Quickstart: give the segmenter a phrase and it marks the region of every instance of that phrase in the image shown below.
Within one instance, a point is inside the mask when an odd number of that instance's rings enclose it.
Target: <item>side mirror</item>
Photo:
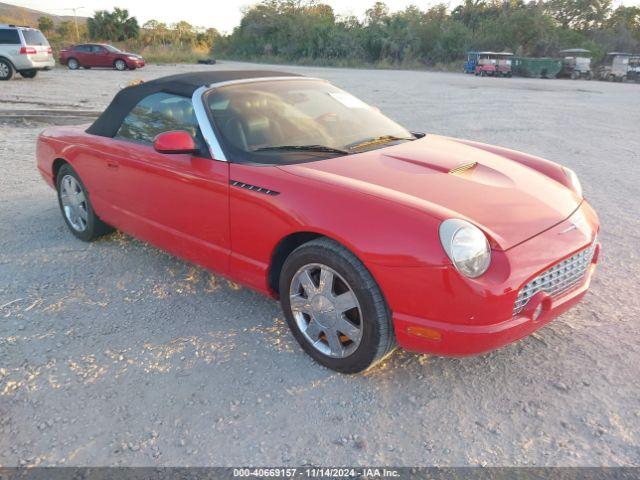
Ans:
[[[188,132],[181,130],[177,130],[160,133],[155,137],[153,145],[155,150],[160,153],[171,154],[183,154],[194,153],[198,150],[192,137]]]

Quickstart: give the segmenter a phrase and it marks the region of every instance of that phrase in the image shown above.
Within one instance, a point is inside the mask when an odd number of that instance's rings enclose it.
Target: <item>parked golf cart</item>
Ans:
[[[467,60],[464,64],[464,72],[467,74],[471,74],[475,73],[477,64],[478,64],[479,58],[480,53],[476,51],[468,51],[467,54]]]
[[[497,75],[498,76],[512,77],[512,65],[513,53],[507,52],[500,52],[495,54],[497,61],[497,67],[496,71]]]
[[[477,52],[477,61],[474,72],[476,76],[505,76],[509,77],[512,75],[511,70],[511,58],[513,54],[506,52]]]
[[[496,74],[497,66],[497,60],[495,56],[495,52],[477,52],[477,60],[474,72],[476,76],[493,76]]]
[[[598,79],[606,81],[613,81],[622,82],[626,81],[629,67],[629,60],[632,54],[617,52],[611,52],[606,55],[602,65],[598,68]]]
[[[636,82],[640,82],[640,54],[635,54],[629,57],[629,63],[627,77],[629,80],[633,80]]]
[[[591,67],[591,62],[592,54],[589,50],[578,48],[574,48],[572,49],[566,49],[559,52],[562,56],[562,67],[559,76],[574,79],[579,79],[583,78],[590,81],[593,77],[593,73]]]

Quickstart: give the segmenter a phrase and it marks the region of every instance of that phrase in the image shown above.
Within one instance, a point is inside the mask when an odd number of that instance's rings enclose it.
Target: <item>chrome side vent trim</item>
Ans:
[[[241,188],[263,194],[274,196],[281,193],[264,187],[261,187],[234,180],[230,180],[230,185],[236,187]]]

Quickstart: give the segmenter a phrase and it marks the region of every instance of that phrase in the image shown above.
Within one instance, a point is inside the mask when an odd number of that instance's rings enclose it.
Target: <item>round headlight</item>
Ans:
[[[486,237],[482,231],[474,225],[464,220],[458,219],[449,219],[442,222],[439,229],[440,240],[445,251],[457,270],[464,275],[471,278],[475,278],[485,273],[490,264],[491,258],[491,251]]]
[[[581,198],[582,196],[582,189],[581,184],[576,173],[572,170],[566,167],[563,167],[563,170],[574,190]]]

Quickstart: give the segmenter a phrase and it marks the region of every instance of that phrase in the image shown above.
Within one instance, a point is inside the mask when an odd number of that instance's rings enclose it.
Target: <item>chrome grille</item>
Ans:
[[[579,283],[583,278],[588,267],[591,262],[597,242],[597,239],[588,247],[555,265],[536,277],[522,288],[519,292],[514,305],[513,314],[515,315],[521,312],[533,296],[538,292],[542,291],[553,297],[566,292]]]

